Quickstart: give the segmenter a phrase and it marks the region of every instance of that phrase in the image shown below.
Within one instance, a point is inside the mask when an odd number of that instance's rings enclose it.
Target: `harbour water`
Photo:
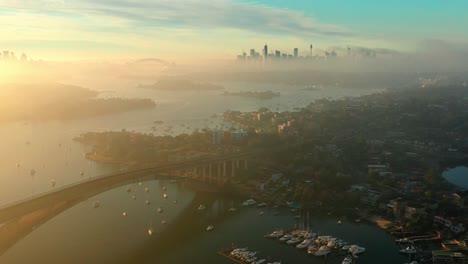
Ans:
[[[247,247],[258,252],[260,256],[285,263],[324,263],[326,258],[311,256],[304,251],[262,236],[278,228],[291,229],[305,223],[307,218],[295,219],[294,214],[287,208],[274,209],[280,215],[273,215],[273,209],[241,206],[241,201],[234,198],[210,194],[198,193],[184,184],[158,180],[153,180],[119,187],[105,192],[71,207],[44,223],[36,226],[16,241],[8,250],[0,256],[0,263],[18,264],[23,263],[194,263],[232,263],[216,253],[219,249],[233,246]],[[343,224],[337,224],[337,219],[342,216],[324,215],[309,211],[309,225],[312,231],[324,235],[331,235],[367,248],[366,252],[359,257],[359,263],[405,263],[405,258],[399,254],[397,246],[388,234],[374,225],[345,220]],[[329,255],[325,263],[341,263],[344,256]],[[215,229],[211,232],[205,231],[208,225],[214,225]],[[14,227],[19,228],[29,221],[21,221]],[[206,210],[197,210],[200,204],[206,205]],[[237,212],[229,212],[229,207],[237,207]],[[93,208],[94,201],[99,201],[100,207]],[[163,208],[162,212],[158,214],[157,208]],[[163,198],[163,193],[167,193],[168,199]],[[150,228],[153,235],[147,234]],[[148,206],[146,200],[151,201]]]
[[[466,190],[468,189],[468,167],[463,166],[459,166],[457,167],[451,168],[443,172],[443,177],[449,182],[453,184]]]
[[[8,233],[1,242],[0,263],[18,264],[29,263],[231,263],[216,253],[219,249],[233,245],[248,246],[275,260],[281,260],[285,263],[322,263],[323,259],[315,258],[295,249],[264,238],[264,234],[278,228],[293,228],[296,223],[289,210],[283,209],[277,217],[265,208],[265,215],[260,216],[257,208],[240,208],[240,201],[230,198],[199,193],[183,185],[154,180],[142,183],[142,188],[136,183],[104,192],[85,201],[67,201],[12,222],[1,224],[0,229]],[[3,153],[0,162],[0,206],[89,178],[124,169],[120,166],[100,164],[86,160],[84,156],[88,149],[71,139],[87,131],[127,130],[161,135],[185,133],[206,127],[216,128],[225,125],[220,116],[226,110],[252,111],[262,107],[280,111],[303,106],[316,99],[363,95],[377,91],[340,88],[332,88],[319,91],[305,91],[292,86],[228,83],[224,84],[227,90],[236,91],[248,90],[280,92],[282,96],[268,100],[220,95],[223,91],[205,91],[167,92],[136,89],[137,83],[133,81],[102,81],[74,80],[71,84],[82,85],[92,89],[109,91],[99,95],[103,97],[152,98],[157,104],[157,108],[80,120],[6,123],[0,125]],[[353,223],[336,224],[336,219],[330,216],[322,216],[311,213],[310,223],[313,230],[325,234],[331,234],[369,249],[358,263],[404,263],[391,239],[383,231],[372,225]],[[231,205],[242,209],[233,214],[226,211]],[[327,263],[341,263],[341,258],[328,258]],[[168,199],[163,199],[162,185],[167,186]],[[205,227],[212,223],[215,227],[214,232],[207,233]],[[195,210],[203,202],[208,208],[202,211]],[[165,122],[154,129],[156,119]],[[163,213],[156,213],[158,207],[165,208]],[[99,201],[100,207],[93,208],[94,201]],[[144,187],[148,187],[150,191],[144,193]],[[147,234],[150,228],[153,235]]]

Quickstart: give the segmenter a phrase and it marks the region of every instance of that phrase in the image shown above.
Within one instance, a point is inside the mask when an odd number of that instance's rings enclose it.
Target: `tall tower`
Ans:
[[[294,57],[297,58],[298,58],[298,48],[294,48]]]
[[[312,54],[313,46],[314,45],[310,44],[310,55],[308,56],[312,57],[312,56],[313,52]]]
[[[263,56],[264,54],[264,59],[267,59],[268,55],[268,48],[267,44],[265,44],[263,52],[264,53]]]

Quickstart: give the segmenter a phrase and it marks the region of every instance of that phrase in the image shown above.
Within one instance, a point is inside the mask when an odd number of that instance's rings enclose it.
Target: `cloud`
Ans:
[[[97,1],[85,0],[75,0],[71,1],[59,0],[0,0],[0,6],[14,8],[30,9],[38,11],[47,11],[62,12],[66,15],[73,13],[80,15],[84,13],[95,15],[109,16],[115,18],[127,20],[134,27],[127,30],[138,30],[139,27],[144,28],[172,27],[177,28],[210,29],[217,29],[221,28],[238,29],[268,35],[276,34],[307,37],[320,35],[342,37],[354,35],[350,30],[340,26],[322,23],[302,12],[276,8],[258,4],[236,2],[228,0],[151,0],[147,1],[125,0],[101,0]]]

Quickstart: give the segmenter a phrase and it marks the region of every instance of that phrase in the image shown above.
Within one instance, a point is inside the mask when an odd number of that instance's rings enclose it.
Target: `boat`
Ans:
[[[340,219],[339,221],[338,219],[337,224],[342,224],[343,223]]]
[[[163,191],[165,191],[167,190],[166,186],[163,186],[162,190],[163,188]]]
[[[209,225],[206,230],[208,231],[208,232],[213,230],[214,228],[214,226],[213,225]]]
[[[307,251],[309,254],[313,254],[319,249],[315,246],[313,245],[309,245],[311,246],[308,246]]]
[[[299,249],[304,249],[308,247],[312,241],[312,239],[306,239],[304,240],[295,247]]]
[[[293,245],[297,244],[301,242],[301,238],[297,237],[294,237],[292,238],[286,242],[288,245]]]
[[[132,197],[133,200],[136,200],[136,196],[134,194]]]
[[[176,200],[175,199],[173,203],[176,204],[177,204],[178,201]]]
[[[152,229],[150,229],[152,228],[148,229],[148,235],[150,235],[150,237],[153,233]]]
[[[257,203],[256,202],[256,201],[252,199],[249,199],[245,201],[241,204],[244,206],[249,206]]]
[[[145,203],[147,204],[145,205],[150,205],[150,201],[148,200],[147,199]]]
[[[323,246],[319,248],[314,254],[316,256],[325,256],[331,252],[331,249],[326,246]]]
[[[127,216],[127,213],[125,212],[122,213],[123,216]]]
[[[162,213],[163,211],[163,209],[161,207],[157,209],[158,214],[159,213]]]
[[[161,224],[162,223],[164,225],[167,223],[166,220],[162,220]]]
[[[267,203],[263,202],[260,203],[256,206],[260,207],[264,207],[268,205]]]
[[[343,260],[342,263],[343,264],[351,264],[353,261],[353,259],[351,255],[346,256]]]
[[[141,187],[142,186],[142,182],[139,182],[139,186]]]
[[[146,187],[145,187],[144,191],[148,193],[149,191],[150,190]]]
[[[269,238],[273,238],[277,239],[283,236],[284,234],[285,233],[281,230],[276,230],[271,233],[265,236]]]
[[[93,208],[98,208],[100,205],[99,201],[94,201],[92,205]]]
[[[168,197],[168,196],[165,192],[163,196],[166,200]]]
[[[260,210],[259,215],[263,215],[264,213],[265,212],[261,211]]]
[[[279,239],[281,242],[285,242],[291,239],[292,237],[292,235],[291,234],[287,234],[283,236]]]
[[[198,210],[205,210],[206,207],[202,204],[201,203],[197,209]]]
[[[51,186],[54,187],[56,186],[56,181],[54,180],[51,181]]]
[[[233,207],[232,207],[228,209],[229,212],[233,212],[237,211],[237,209]]]
[[[131,187],[128,187],[126,191],[129,193],[131,192]]]
[[[359,245],[351,245],[348,251],[350,251],[348,252],[354,255],[357,255],[362,253],[365,252],[366,249],[363,247],[357,246]]]
[[[416,248],[413,246],[409,247],[407,247],[403,249],[400,250],[400,253],[405,254],[416,254],[417,252]]]

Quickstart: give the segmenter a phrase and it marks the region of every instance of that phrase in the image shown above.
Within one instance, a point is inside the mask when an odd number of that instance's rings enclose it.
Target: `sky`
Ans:
[[[402,52],[417,52],[424,49],[433,48],[439,49],[468,46],[468,17],[465,13],[468,8],[468,0],[391,0],[387,1],[361,0],[203,0],[0,0],[0,50],[12,50],[17,54],[25,53],[35,59],[65,60],[116,59],[142,57],[169,58],[233,58],[237,55],[252,48],[260,51],[266,42],[272,50],[277,49],[291,52],[296,46],[304,56],[311,42],[318,50],[326,50],[332,47],[363,47]]]

